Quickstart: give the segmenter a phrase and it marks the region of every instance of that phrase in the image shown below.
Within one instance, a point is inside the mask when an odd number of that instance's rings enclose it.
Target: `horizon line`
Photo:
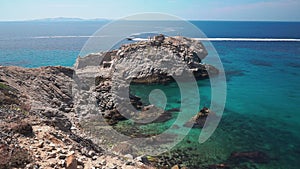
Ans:
[[[95,22],[106,21],[112,21],[121,20],[119,19],[100,18],[86,18],[68,17],[55,17],[51,18],[43,18],[35,19],[17,20],[0,20],[0,22],[78,22],[91,21]],[[188,21],[207,21],[234,22],[300,22],[300,20],[244,20],[218,19],[185,19]],[[135,21],[150,21],[148,20],[132,20]],[[158,20],[161,21],[169,21],[167,20]],[[155,21],[157,20],[153,20],[151,21]]]

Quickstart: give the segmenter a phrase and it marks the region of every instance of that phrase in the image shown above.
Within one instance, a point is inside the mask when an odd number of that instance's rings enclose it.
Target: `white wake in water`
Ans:
[[[38,36],[34,37],[30,37],[33,39],[50,39],[65,38],[97,38],[106,37],[104,36]]]
[[[300,42],[300,39],[290,38],[291,39],[281,38],[192,38],[192,39],[204,41],[253,41],[260,42],[258,41],[265,42]],[[35,36],[37,37],[32,37],[30,38],[37,39],[49,39],[66,38],[99,38],[108,37],[106,36]],[[149,40],[146,38],[133,38],[135,37],[131,38],[134,41],[142,41]]]
[[[192,38],[192,39],[204,41],[254,41],[258,42],[256,41],[269,42],[279,42],[283,41],[292,42],[300,42],[300,39],[289,39],[273,38]],[[138,41],[142,41],[147,40],[149,39],[143,38],[134,38],[131,40]]]

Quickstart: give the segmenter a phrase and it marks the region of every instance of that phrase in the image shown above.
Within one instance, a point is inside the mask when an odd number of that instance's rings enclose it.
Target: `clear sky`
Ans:
[[[160,12],[175,15],[185,19],[194,20],[255,20],[300,21],[300,0],[0,0],[0,21],[27,20],[45,18],[64,17],[81,18],[88,19],[99,18],[116,19],[133,14],[145,12]]]

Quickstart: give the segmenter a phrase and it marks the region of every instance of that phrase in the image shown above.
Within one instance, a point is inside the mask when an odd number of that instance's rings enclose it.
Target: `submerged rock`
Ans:
[[[186,127],[201,128],[203,127],[205,123],[208,116],[208,115],[215,116],[216,114],[212,112],[206,107],[205,107],[201,109],[190,121],[186,122],[184,126]]]
[[[265,153],[260,151],[248,151],[244,152],[235,152],[231,153],[230,158],[229,156],[229,161],[233,161],[239,163],[243,162],[248,161],[256,163],[268,163],[270,161],[270,157]]]
[[[210,165],[206,168],[209,169],[230,169],[230,166],[226,164],[212,164],[214,165]]]

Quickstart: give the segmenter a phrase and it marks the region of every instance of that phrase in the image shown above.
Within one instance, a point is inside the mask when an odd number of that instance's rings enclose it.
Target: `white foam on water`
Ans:
[[[291,39],[275,38],[192,38],[192,39],[204,41],[253,41],[260,42],[258,41],[265,42],[285,42],[283,41],[290,42],[300,42],[300,39],[295,39],[289,38]],[[105,36],[35,36],[37,37],[32,37],[30,38],[37,39],[48,39],[65,38],[98,38],[107,37]],[[144,41],[149,40],[146,38],[132,38],[133,41]]]
[[[259,42],[257,41],[268,42],[279,42],[283,41],[292,42],[300,42],[300,39],[289,39],[273,38],[192,38],[192,39],[204,41],[254,41]],[[147,40],[149,39],[143,38],[133,38],[134,41],[142,41]]]
[[[300,42],[300,39],[289,39],[273,38],[192,38],[196,40],[207,41],[257,41],[270,42],[268,41],[272,42],[272,41],[274,42],[285,41]]]
[[[37,37],[32,37],[30,38],[37,39],[49,39],[64,38],[97,38],[106,37],[104,36],[35,36]]]

